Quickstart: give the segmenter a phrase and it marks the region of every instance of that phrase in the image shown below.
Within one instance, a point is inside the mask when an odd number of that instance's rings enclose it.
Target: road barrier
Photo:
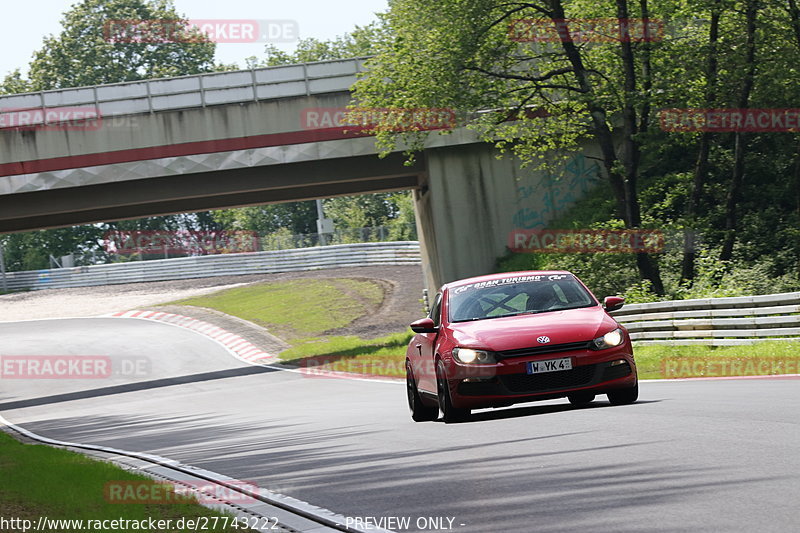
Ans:
[[[627,328],[637,345],[701,345],[724,346],[753,344],[757,342],[772,341],[800,340],[800,292],[754,296],[715,298],[657,302],[627,305],[611,314]]]
[[[248,253],[211,255],[180,258],[85,266],[47,270],[12,272],[6,274],[7,290],[36,290],[40,289],[91,286],[250,274],[257,274],[377,265],[398,265],[421,264],[419,243],[415,241],[402,241],[335,245],[318,247]]]

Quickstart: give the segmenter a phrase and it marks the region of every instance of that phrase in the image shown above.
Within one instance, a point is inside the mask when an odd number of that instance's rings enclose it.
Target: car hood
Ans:
[[[618,323],[599,306],[595,305],[591,307],[489,319],[467,322],[458,322],[449,324],[454,342],[459,345],[501,351],[518,349],[542,345],[536,339],[541,336],[547,336],[551,345],[591,340],[617,327]]]

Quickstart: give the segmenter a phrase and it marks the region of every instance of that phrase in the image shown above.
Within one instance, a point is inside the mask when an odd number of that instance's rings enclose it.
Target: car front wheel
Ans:
[[[444,367],[440,360],[437,365],[437,394],[439,406],[443,416],[443,422],[448,423],[457,422],[466,420],[470,414],[470,409],[459,408],[453,407]]]
[[[621,405],[630,404],[636,402],[638,398],[638,382],[637,385],[629,388],[616,390],[608,393],[607,394],[609,401],[612,405]]]
[[[410,363],[407,362],[406,369],[407,392],[409,408],[411,412],[412,419],[417,422],[437,420],[438,416],[438,408],[425,405],[422,401],[412,372]]]

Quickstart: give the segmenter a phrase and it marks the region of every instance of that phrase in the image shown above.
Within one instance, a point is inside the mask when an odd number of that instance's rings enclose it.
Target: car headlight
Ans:
[[[594,349],[600,350],[621,345],[624,340],[624,336],[623,331],[619,328],[611,331],[602,336],[595,339],[592,342]]]
[[[453,355],[457,361],[467,364],[492,364],[497,363],[493,352],[482,350],[477,350],[457,347],[453,349]]]

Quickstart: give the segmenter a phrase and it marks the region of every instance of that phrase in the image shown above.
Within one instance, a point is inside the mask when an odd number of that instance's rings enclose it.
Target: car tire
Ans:
[[[638,383],[634,386],[629,388],[617,390],[607,393],[608,400],[613,405],[622,405],[631,404],[637,401],[638,397]]]
[[[410,363],[406,363],[406,375],[408,403],[412,418],[415,422],[432,421],[438,419],[438,407],[432,407],[424,404],[418,391],[411,367]]]
[[[578,392],[573,394],[568,395],[568,399],[571,404],[577,406],[584,406],[589,404],[594,400],[596,395],[594,393],[582,392]]]
[[[470,409],[458,408],[453,406],[447,381],[444,365],[439,361],[436,368],[437,388],[437,393],[439,409],[442,413],[444,423],[451,423],[464,421],[468,419],[470,414]]]

